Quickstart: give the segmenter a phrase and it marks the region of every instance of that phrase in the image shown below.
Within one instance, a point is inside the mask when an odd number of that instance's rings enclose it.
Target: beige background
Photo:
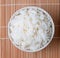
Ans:
[[[60,54],[59,56],[60,52],[60,18],[59,16],[60,12],[60,8],[59,10],[60,6],[59,0],[0,0],[0,58],[60,58]],[[15,47],[10,41],[7,34],[7,28],[8,22],[12,14],[17,10],[23,7],[28,6],[33,6],[31,5],[40,7],[46,10],[52,17],[55,24],[55,34],[53,39],[51,43],[44,49],[38,52],[34,53],[27,53],[20,50]]]

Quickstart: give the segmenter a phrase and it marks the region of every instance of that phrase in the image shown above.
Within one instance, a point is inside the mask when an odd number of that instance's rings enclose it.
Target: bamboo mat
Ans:
[[[59,10],[60,7],[59,0],[0,0],[0,58],[60,58],[60,16],[59,18],[60,14],[60,8]],[[38,52],[34,53],[27,53],[20,50],[15,47],[10,41],[7,34],[7,28],[8,22],[12,14],[17,10],[23,7],[25,7],[26,6],[37,6],[42,8],[46,10],[52,17],[55,24],[55,34],[53,39],[51,43],[44,49]]]

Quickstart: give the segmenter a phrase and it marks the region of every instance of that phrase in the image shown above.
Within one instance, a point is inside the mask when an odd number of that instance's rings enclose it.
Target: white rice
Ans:
[[[52,34],[52,24],[50,20],[46,14],[42,11],[36,8],[24,8],[26,9],[19,10],[11,19],[9,23],[9,35],[13,41],[15,45],[16,45],[21,49],[30,51],[34,51],[41,48],[45,45],[47,44],[47,41],[48,43],[50,39]]]

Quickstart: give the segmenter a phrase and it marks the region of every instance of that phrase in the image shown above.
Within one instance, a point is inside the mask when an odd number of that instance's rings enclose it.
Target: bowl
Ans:
[[[51,41],[52,41],[55,29],[53,20],[49,13],[43,9],[39,7],[33,6],[27,6],[29,7],[25,7],[18,10],[12,15],[9,22],[8,23],[8,36],[10,40],[13,44],[13,45],[19,49],[20,50],[27,52],[36,52],[41,50],[47,47]],[[24,50],[22,49],[14,43],[13,39],[11,38],[9,30],[10,26],[11,25],[9,25],[12,19],[12,17],[13,19],[16,14],[20,15],[18,14],[19,12],[20,11],[24,9],[28,9],[26,8],[31,8],[38,9],[46,14],[47,16],[50,20],[52,24],[52,34],[49,41],[42,47],[39,49],[33,51],[29,50],[31,51],[27,50]]]

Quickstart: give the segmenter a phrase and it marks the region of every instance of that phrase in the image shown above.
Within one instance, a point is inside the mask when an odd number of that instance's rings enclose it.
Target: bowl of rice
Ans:
[[[48,44],[52,41],[54,33],[54,24],[53,20],[49,14],[47,13],[49,12],[47,12],[43,9],[39,7],[31,6],[27,6],[29,7],[25,7],[18,10],[12,15],[9,22],[8,23],[8,36],[11,41],[12,42],[14,46],[23,51],[28,52],[36,52],[41,50],[48,46]]]

